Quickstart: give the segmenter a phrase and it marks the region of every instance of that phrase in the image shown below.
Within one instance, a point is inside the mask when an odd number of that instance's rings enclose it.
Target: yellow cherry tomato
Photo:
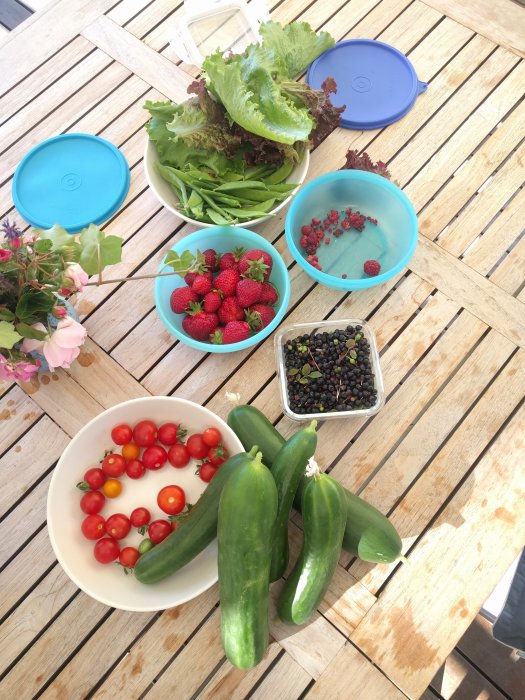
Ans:
[[[114,498],[118,496],[122,490],[122,485],[120,481],[111,477],[110,479],[107,479],[102,488],[104,495],[108,498]]]
[[[138,458],[140,451],[140,447],[134,443],[126,443],[122,448],[122,455],[127,461]]]

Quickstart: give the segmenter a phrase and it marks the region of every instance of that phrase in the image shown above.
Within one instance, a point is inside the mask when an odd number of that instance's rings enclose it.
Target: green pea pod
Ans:
[[[268,176],[264,178],[265,183],[269,185],[277,184],[282,182],[286,180],[294,169],[294,163],[290,160],[285,160],[281,166],[274,172]]]

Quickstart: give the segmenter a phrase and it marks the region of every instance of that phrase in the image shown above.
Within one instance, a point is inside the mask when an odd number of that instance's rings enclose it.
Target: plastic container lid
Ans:
[[[367,39],[352,39],[337,43],[335,47],[325,52],[312,63],[307,73],[307,84],[316,89],[320,89],[322,83],[328,76],[333,77],[337,85],[337,93],[331,98],[336,107],[345,104],[346,108],[341,117],[341,127],[361,130],[381,128],[398,120],[410,110],[419,94],[427,90],[428,84],[419,80],[411,63],[402,52],[390,45],[379,41]]]
[[[12,194],[15,207],[23,218],[35,227],[46,228],[59,224],[70,233],[77,233],[92,223],[101,224],[119,209],[129,190],[130,176],[128,164],[122,153],[110,142],[89,134],[76,133],[60,135],[44,141],[29,152],[17,166],[12,185]]]
[[[207,0],[198,2],[185,0],[184,7],[179,20],[172,29],[173,33],[169,43],[176,53],[184,62],[200,66],[205,57],[218,49],[240,53],[247,46],[259,40],[259,25],[268,20],[270,16],[263,0],[252,0],[249,5],[243,0]]]

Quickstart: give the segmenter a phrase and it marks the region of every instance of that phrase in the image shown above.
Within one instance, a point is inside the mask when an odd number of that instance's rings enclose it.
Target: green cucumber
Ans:
[[[317,444],[316,423],[314,419],[308,428],[299,430],[288,440],[275,457],[271,470],[277,487],[278,499],[278,512],[274,530],[272,556],[270,572],[270,581],[275,581],[282,577],[288,563],[289,556],[288,533],[288,522],[293,501],[309,459],[313,457]]]
[[[365,561],[376,563],[390,563],[399,559],[403,560],[401,538],[388,518],[376,508],[358,496],[353,494],[343,487],[345,495],[347,519],[343,544],[345,550]],[[271,469],[277,453],[286,441],[267,418],[256,407],[241,405],[232,409],[227,422],[237,435],[246,450],[250,449],[256,442],[262,452],[264,461]],[[293,505],[299,510],[301,509],[301,494],[306,481],[303,477]]]
[[[277,512],[277,491],[273,477],[263,462],[260,451],[256,457],[244,462],[233,471],[224,487],[220,498],[218,524],[218,563],[222,640],[226,656],[233,665],[242,669],[251,668],[260,662],[269,644],[268,607],[269,578],[272,546],[272,533]]]
[[[163,579],[181,568],[193,559],[211,543],[217,534],[217,523],[220,494],[228,478],[237,467],[251,461],[258,449],[255,445],[249,453],[241,453],[233,456],[220,467],[188,515],[168,537],[140,557],[134,569],[136,579],[142,583],[151,584]]]
[[[256,443],[263,454],[263,463],[271,469],[276,456],[286,441],[261,411],[255,407],[250,405],[238,405],[233,408],[228,415],[227,422],[230,427],[236,434],[246,450],[251,449]]]
[[[308,478],[302,494],[301,502],[304,535],[302,549],[297,562],[280,594],[277,607],[279,616],[283,621],[296,624],[302,624],[311,616],[324,596],[334,573],[339,559],[346,521],[344,493],[342,488],[337,482],[317,469],[317,474]]]

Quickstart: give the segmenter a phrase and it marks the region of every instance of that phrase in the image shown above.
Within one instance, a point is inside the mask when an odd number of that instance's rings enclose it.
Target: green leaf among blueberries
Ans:
[[[296,368],[292,368],[287,371],[288,377],[293,379],[295,376],[295,381],[301,384],[308,384],[310,379],[317,379],[323,376],[321,372],[313,369],[309,363],[305,363],[301,369]]]

